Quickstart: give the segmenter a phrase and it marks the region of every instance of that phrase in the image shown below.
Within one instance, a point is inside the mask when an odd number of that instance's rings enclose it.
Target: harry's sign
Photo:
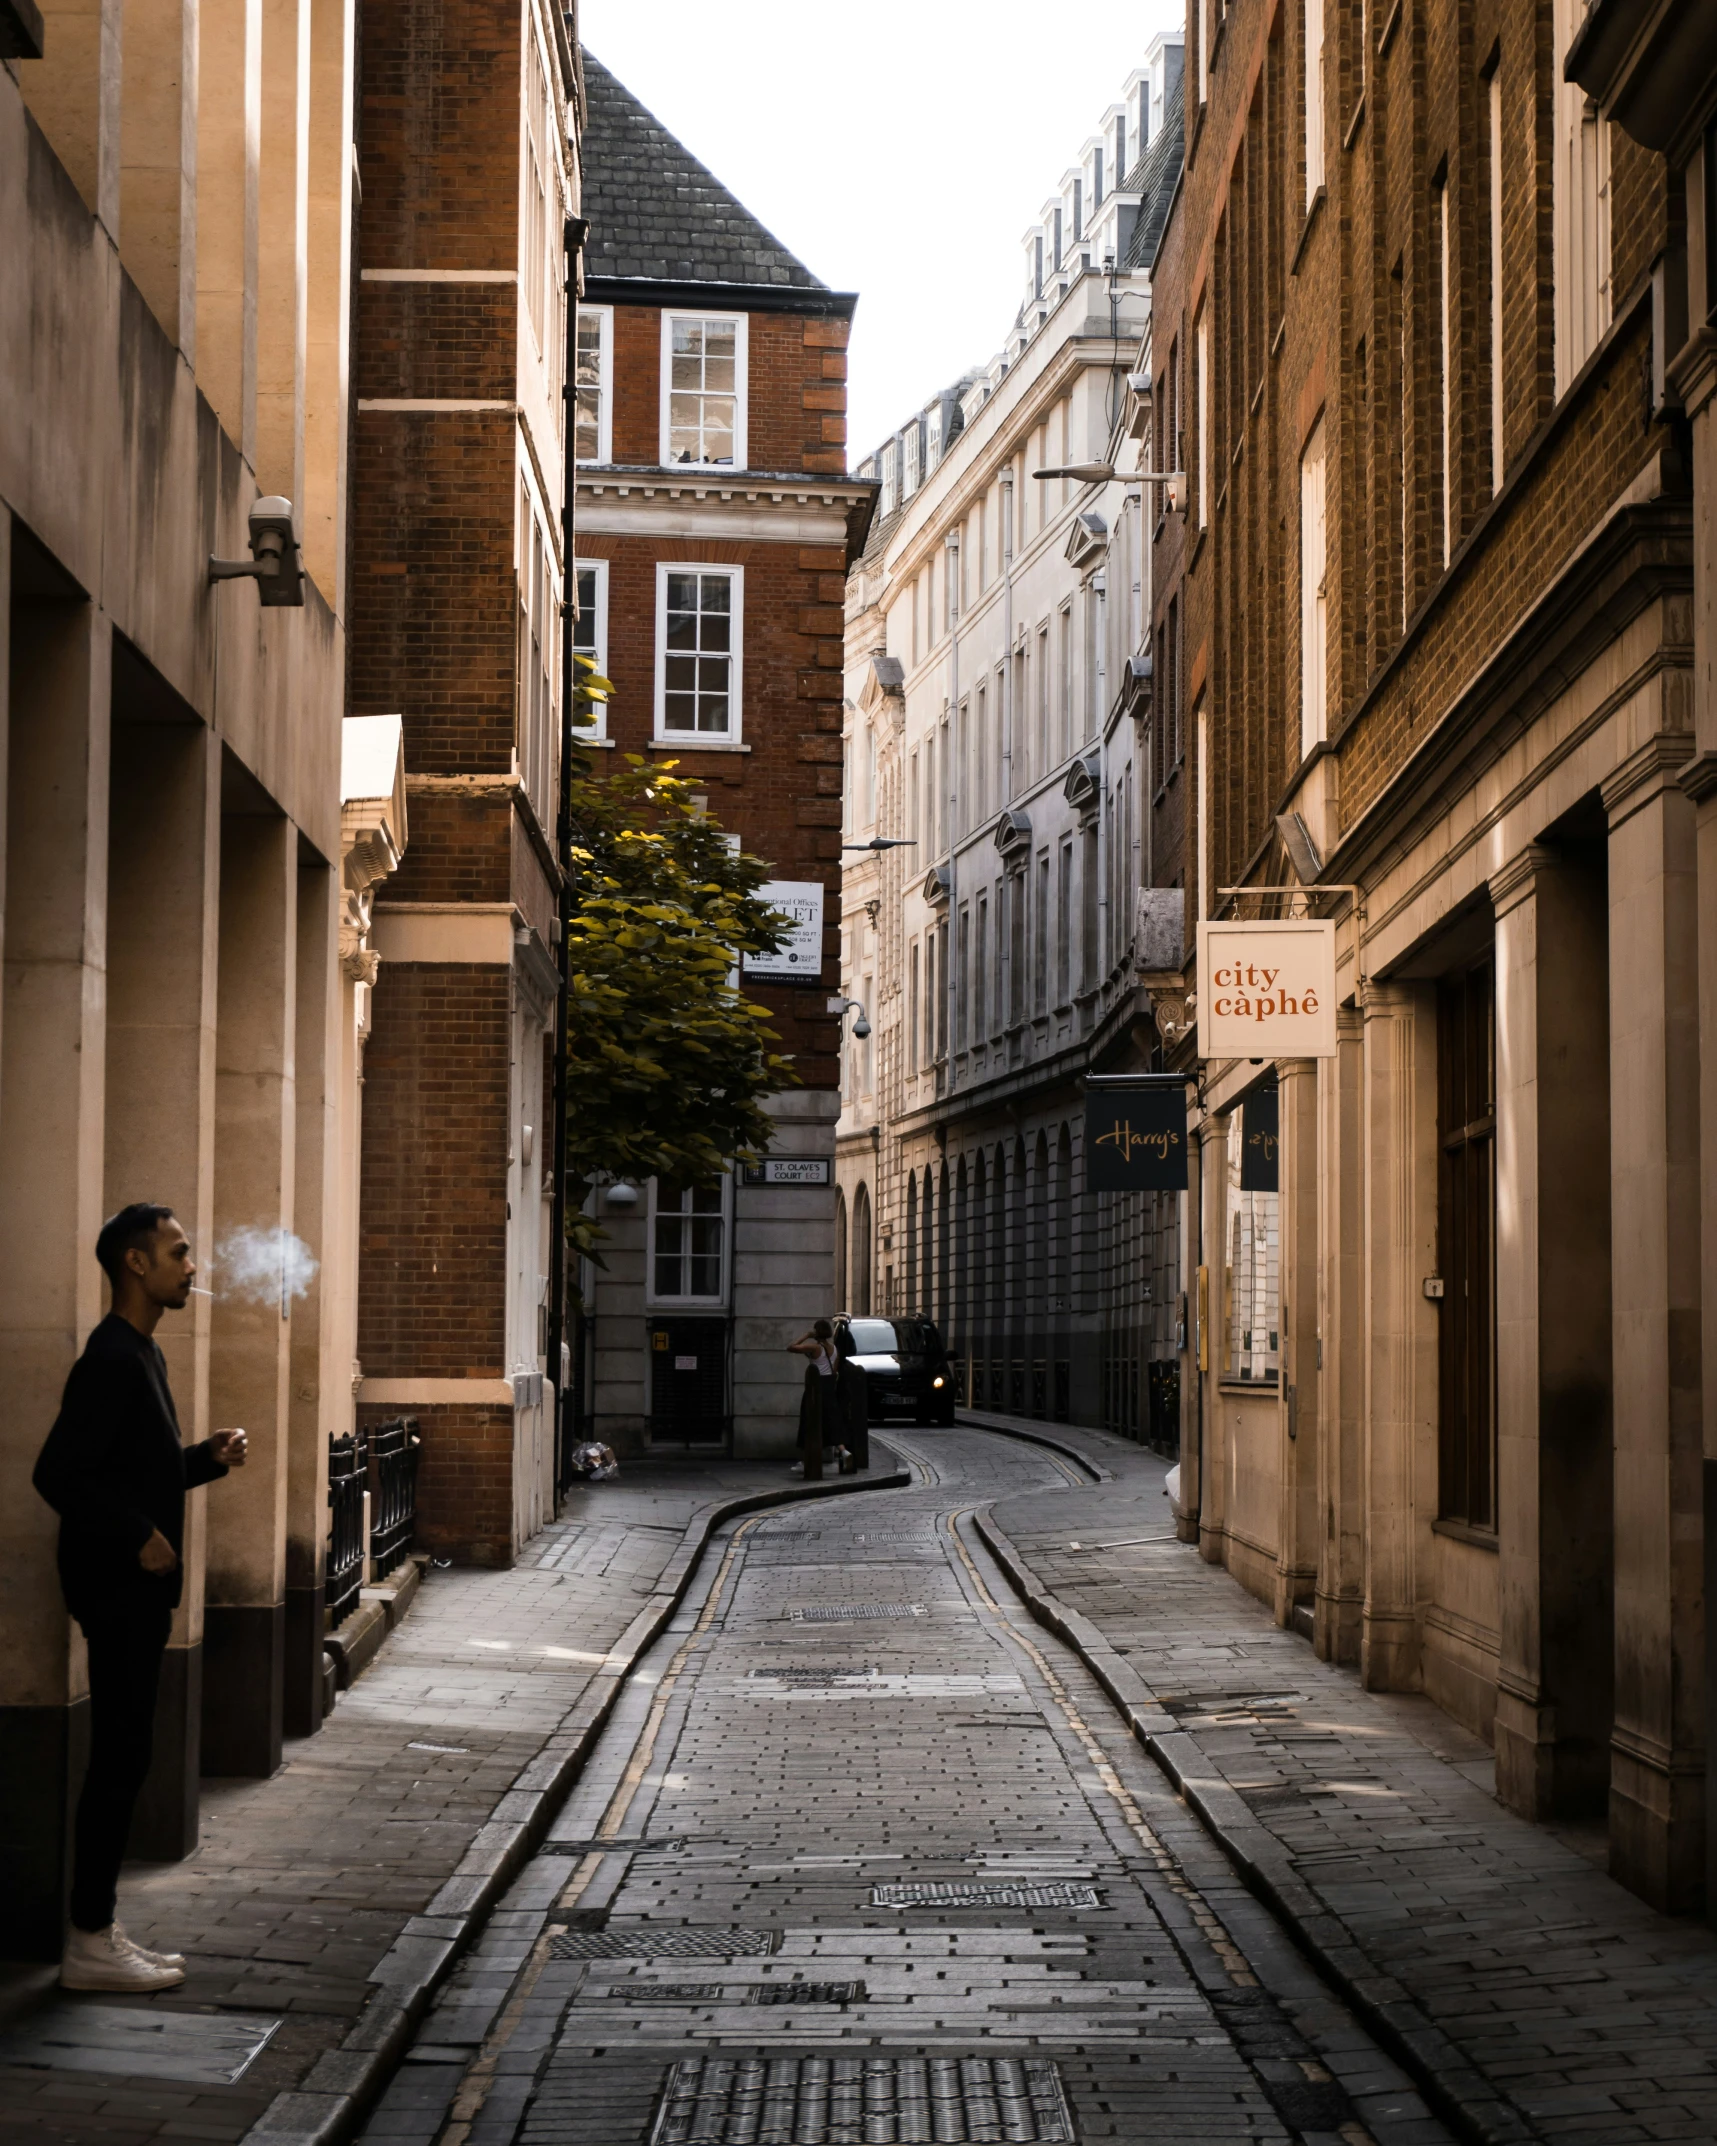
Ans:
[[[1204,1059],[1334,1057],[1337,1052],[1335,938],[1334,922],[1297,920],[1241,923],[1200,923],[1197,929],[1199,1053]]]
[[[1092,1081],[1087,1091],[1085,1136],[1086,1186],[1093,1191],[1184,1190],[1187,1184],[1186,1142],[1187,1112],[1184,1083],[1178,1081],[1129,1083]]]

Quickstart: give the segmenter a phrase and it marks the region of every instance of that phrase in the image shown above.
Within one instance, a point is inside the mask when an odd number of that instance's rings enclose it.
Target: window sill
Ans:
[[[1274,1377],[1254,1380],[1239,1379],[1219,1374],[1218,1386],[1220,1393],[1242,1395],[1267,1395],[1273,1398],[1277,1397],[1280,1391],[1279,1379]]]
[[[1320,184],[1313,195],[1307,209],[1301,232],[1287,271],[1291,277],[1297,276],[1299,266],[1315,222],[1327,196],[1327,186]]]
[[[647,749],[651,751],[741,753],[751,753],[752,746],[738,741],[698,738],[685,739],[657,737],[648,741]]]
[[[575,725],[571,733],[572,741],[575,745],[586,748],[614,749],[617,741],[607,736],[583,734]]]
[[[1350,152],[1355,144],[1362,127],[1365,115],[1365,97],[1362,91],[1355,110],[1343,137],[1342,146],[1344,152]]]
[[[1480,1549],[1497,1552],[1499,1548],[1499,1537],[1494,1529],[1481,1528],[1460,1520],[1439,1518],[1432,1521],[1432,1532]]]

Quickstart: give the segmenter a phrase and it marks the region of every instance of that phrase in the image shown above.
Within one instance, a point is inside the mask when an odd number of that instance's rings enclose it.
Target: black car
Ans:
[[[871,1420],[882,1421],[890,1411],[911,1412],[919,1424],[953,1424],[955,1401],[952,1369],[935,1324],[921,1319],[842,1316],[835,1320],[838,1347],[865,1371]]]

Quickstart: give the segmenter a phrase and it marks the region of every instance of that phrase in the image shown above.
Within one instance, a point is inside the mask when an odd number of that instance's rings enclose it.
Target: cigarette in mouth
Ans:
[[[212,1297],[214,1293],[211,1289],[198,1287],[193,1284],[188,1293]]]

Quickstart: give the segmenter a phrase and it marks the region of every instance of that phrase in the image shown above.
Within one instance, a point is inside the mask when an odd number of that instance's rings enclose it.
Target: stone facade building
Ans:
[[[359,1338],[361,1420],[370,1424],[408,1410],[421,1425],[418,1541],[454,1557],[504,1565],[554,1510],[554,1368],[548,1364],[557,903],[564,526],[567,218],[577,212],[578,71],[565,13],[551,5],[490,7],[440,0],[431,12],[374,0],[366,8],[356,119],[362,189],[355,292],[351,711],[403,711],[413,841],[402,868],[374,904],[374,939],[381,958],[366,1055]]]
[[[1185,466],[1184,508],[1157,535],[1155,632],[1177,641],[1194,795],[1188,880],[1198,917],[1279,915],[1292,904],[1338,920],[1337,1055],[1270,1064],[1207,1059],[1193,1124],[1201,1154],[1201,1230],[1189,1233],[1182,1284],[1208,1314],[1188,1330],[1184,1530],[1316,1644],[1378,1688],[1421,1691],[1495,1744],[1497,1793],[1518,1811],[1605,1827],[1610,1870],[1660,1908],[1696,1908],[1705,1877],[1710,1398],[1717,1362],[1701,1280],[1701,750],[1689,410],[1710,328],[1689,328],[1689,290],[1706,306],[1699,127],[1682,128],[1676,163],[1633,138],[1585,93],[1596,10],[1515,0],[1353,9],[1318,0],[1195,0],[1188,17],[1186,174],[1156,262],[1152,360],[1158,467]],[[1233,1159],[1252,1111],[1280,1119],[1280,1192],[1240,1195]],[[1190,965],[1156,994],[1188,1067],[1211,984]],[[1248,1361],[1246,1335],[1272,1333],[1273,1361]],[[1260,1268],[1245,1249],[1273,1231],[1278,1259]],[[1639,22],[1707,9],[1609,10]]]
[[[0,1951],[52,1959],[62,1946],[72,1812],[88,1745],[86,1655],[55,1578],[56,1519],[29,1482],[70,1366],[106,1304],[93,1246],[102,1217],[137,1198],[175,1206],[211,1288],[160,1330],[185,1437],[245,1425],[249,1465],[188,1509],[184,1594],[168,1650],[151,1775],[132,1836],[139,1854],[177,1858],[197,1843],[199,1774],[264,1775],[323,1717],[323,1599],[329,1440],[351,1430],[355,1330],[357,1048],[372,965],[368,905],[406,841],[399,726],[391,697],[374,723],[342,729],[352,577],[346,543],[353,8],[335,4],[84,9],[7,0],[0,13],[0,729],[5,759],[4,999],[0,1017],[0,1208],[24,1257],[0,1311],[7,1403],[0,1439]],[[251,566],[250,538],[282,560],[265,581],[212,582],[210,551]]]
[[[1146,941],[1166,940],[1153,958],[1178,964],[1182,954],[1178,851],[1153,858],[1156,822],[1141,744],[1152,691],[1146,491],[1135,478],[1148,411],[1134,380],[1153,305],[1149,264],[1180,172],[1180,40],[1156,39],[1024,240],[1025,293],[1003,350],[930,401],[861,466],[882,484],[879,519],[848,585],[843,993],[865,1007],[872,1034],[846,1039],[840,1129],[840,1298],[851,1311],[934,1317],[951,1350],[966,1403],[1112,1427],[1172,1447],[1177,1425],[1174,1288],[1179,1214],[1173,1197],[1082,1191],[1082,1083],[1087,1073],[1150,1066],[1159,1043],[1137,966]],[[1036,474],[1082,463],[1113,472],[1099,484]]]
[[[723,827],[772,868],[779,895],[807,918],[791,980],[748,961],[743,990],[766,1007],[801,1084],[770,1099],[779,1134],[762,1182],[732,1174],[715,1186],[613,1185],[595,1196],[609,1239],[605,1269],[587,1269],[579,1370],[582,1424],[624,1452],[655,1442],[727,1445],[739,1455],[791,1451],[803,1363],[784,1346],[832,1306],[837,1023],[831,1010],[839,885],[841,610],[845,571],[870,519],[876,486],[845,475],[845,350],[855,298],[823,286],[589,54],[585,202],[591,228],[577,325],[578,636],[616,688],[591,752],[621,750],[659,759],[698,784]]]

